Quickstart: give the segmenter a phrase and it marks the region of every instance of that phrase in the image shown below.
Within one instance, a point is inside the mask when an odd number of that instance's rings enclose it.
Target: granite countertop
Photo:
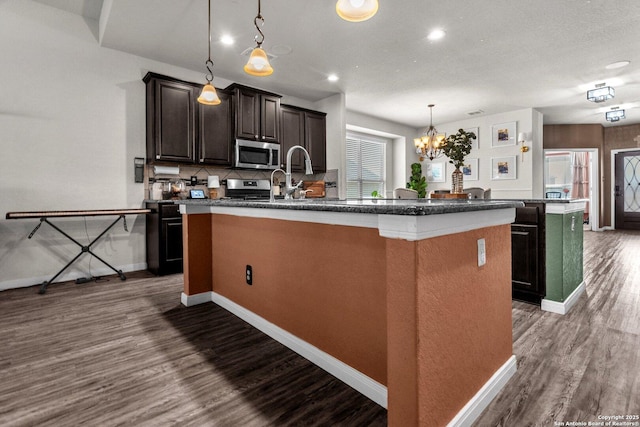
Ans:
[[[354,213],[401,215],[419,216],[502,209],[514,208],[524,206],[523,202],[518,200],[444,199],[419,199],[415,200],[403,199],[359,199],[337,200],[315,199],[296,200],[256,201],[235,200],[231,199],[201,200],[189,199],[191,200],[175,200],[175,204],[184,205],[187,209],[191,206],[200,208],[207,207],[251,208],[264,209],[280,209],[304,211],[316,211]]]

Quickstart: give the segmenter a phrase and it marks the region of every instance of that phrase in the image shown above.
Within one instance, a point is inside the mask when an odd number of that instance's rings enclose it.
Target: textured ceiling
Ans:
[[[212,0],[214,75],[230,80],[310,100],[317,100],[338,92],[345,92],[348,109],[416,127],[428,125],[428,104],[435,103],[434,124],[469,119],[468,112],[479,110],[492,114],[524,108],[534,108],[544,113],[544,124],[599,123],[605,125],[604,112],[615,106],[625,107],[627,118],[618,124],[640,123],[640,0],[601,0],[471,1],[381,0],[378,14],[368,21],[357,23],[344,22],[335,14],[335,0],[266,0],[262,2],[266,50],[278,57],[272,61],[274,75],[264,78],[250,77],[241,70],[247,58],[240,53],[255,44],[253,19],[257,12],[257,0]],[[203,72],[207,53],[207,0],[107,0],[101,13],[103,0],[37,0],[84,16],[88,19],[101,19],[104,32],[100,41],[103,46]],[[616,99],[602,104],[594,104],[586,100],[586,91],[600,81],[616,86]],[[447,37],[435,43],[425,37],[434,28],[444,28]],[[224,46],[217,40],[224,32],[236,38],[235,46]],[[614,70],[605,69],[606,65],[619,60],[631,60],[630,66]],[[326,80],[329,73],[335,73],[341,78],[335,84]]]

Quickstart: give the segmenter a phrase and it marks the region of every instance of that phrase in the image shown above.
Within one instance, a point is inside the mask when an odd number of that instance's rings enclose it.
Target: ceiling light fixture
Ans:
[[[338,81],[339,79],[339,77],[335,74],[330,74],[327,78],[329,81],[334,82]]]
[[[416,153],[420,155],[421,162],[426,156],[431,160],[439,157],[443,154],[441,149],[445,139],[445,134],[439,134],[433,125],[432,118],[432,109],[435,105],[433,104],[428,105],[430,112],[430,124],[428,128],[426,128],[422,136],[414,139],[414,143],[416,147]]]
[[[208,5],[208,43],[209,51],[208,58],[205,64],[208,72],[205,77],[207,82],[204,86],[200,95],[197,99],[198,102],[205,105],[219,105],[221,102],[212,83],[213,77],[213,68],[214,64],[211,58],[211,0],[209,0]]]
[[[377,13],[379,5],[377,0],[338,0],[336,4],[336,13],[343,19],[350,22],[361,22],[369,19]]]
[[[622,119],[626,118],[624,109],[619,109],[619,107],[613,107],[612,106],[611,111],[605,113],[606,120],[612,122],[616,122]]]
[[[615,97],[615,89],[610,86],[606,86],[606,83],[596,84],[596,89],[594,89],[587,91],[587,100],[593,102],[598,103],[606,101]]]
[[[435,29],[428,34],[427,39],[431,41],[434,41],[442,39],[445,35],[446,34],[444,30],[440,29]]]
[[[625,60],[616,62],[610,64],[605,67],[607,69],[616,69],[624,67],[630,64],[630,61],[628,60]]]
[[[273,73],[273,69],[270,64],[266,52],[260,47],[264,41],[264,36],[258,24],[258,20],[262,21],[261,25],[264,25],[264,19],[261,13],[261,0],[258,0],[258,13],[254,19],[254,24],[259,34],[254,37],[257,45],[253,50],[247,63],[244,67],[244,71],[248,74],[261,77],[268,76]]]
[[[234,44],[235,42],[234,38],[231,35],[225,34],[220,38],[220,42],[225,45],[229,46]]]

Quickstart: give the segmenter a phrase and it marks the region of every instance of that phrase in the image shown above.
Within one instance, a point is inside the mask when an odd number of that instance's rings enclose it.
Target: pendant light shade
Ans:
[[[207,105],[219,105],[221,102],[212,83],[213,77],[213,62],[211,59],[211,0],[208,1],[208,32],[209,36],[208,40],[209,54],[208,58],[205,64],[208,71],[206,78],[207,82],[204,86],[199,97],[196,99],[200,104]]]
[[[261,77],[270,75],[273,73],[273,69],[270,64],[266,52],[261,48],[256,46],[253,50],[247,63],[244,67],[244,71],[248,74]]]
[[[197,99],[198,102],[205,105],[219,105],[221,102],[213,85],[208,82],[203,88],[201,93]]]
[[[378,10],[378,0],[338,0],[336,4],[336,13],[343,19],[350,22],[359,22],[367,20],[374,16]]]
[[[259,34],[254,37],[257,45],[253,50],[247,63],[244,67],[244,71],[248,74],[261,77],[267,76],[271,75],[274,71],[269,62],[267,54],[261,47],[261,46],[264,41],[264,36],[257,21],[262,21],[260,25],[264,25],[264,19],[261,13],[261,1],[258,0],[258,13],[254,20],[254,24]]]

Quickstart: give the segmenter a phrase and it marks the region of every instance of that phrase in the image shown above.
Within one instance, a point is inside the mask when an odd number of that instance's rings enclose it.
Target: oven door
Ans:
[[[278,167],[279,155],[278,157],[279,145],[270,143],[263,143],[254,141],[240,140],[236,140],[235,161],[235,167],[241,168],[260,169],[274,169]],[[274,162],[274,156],[276,157]]]

